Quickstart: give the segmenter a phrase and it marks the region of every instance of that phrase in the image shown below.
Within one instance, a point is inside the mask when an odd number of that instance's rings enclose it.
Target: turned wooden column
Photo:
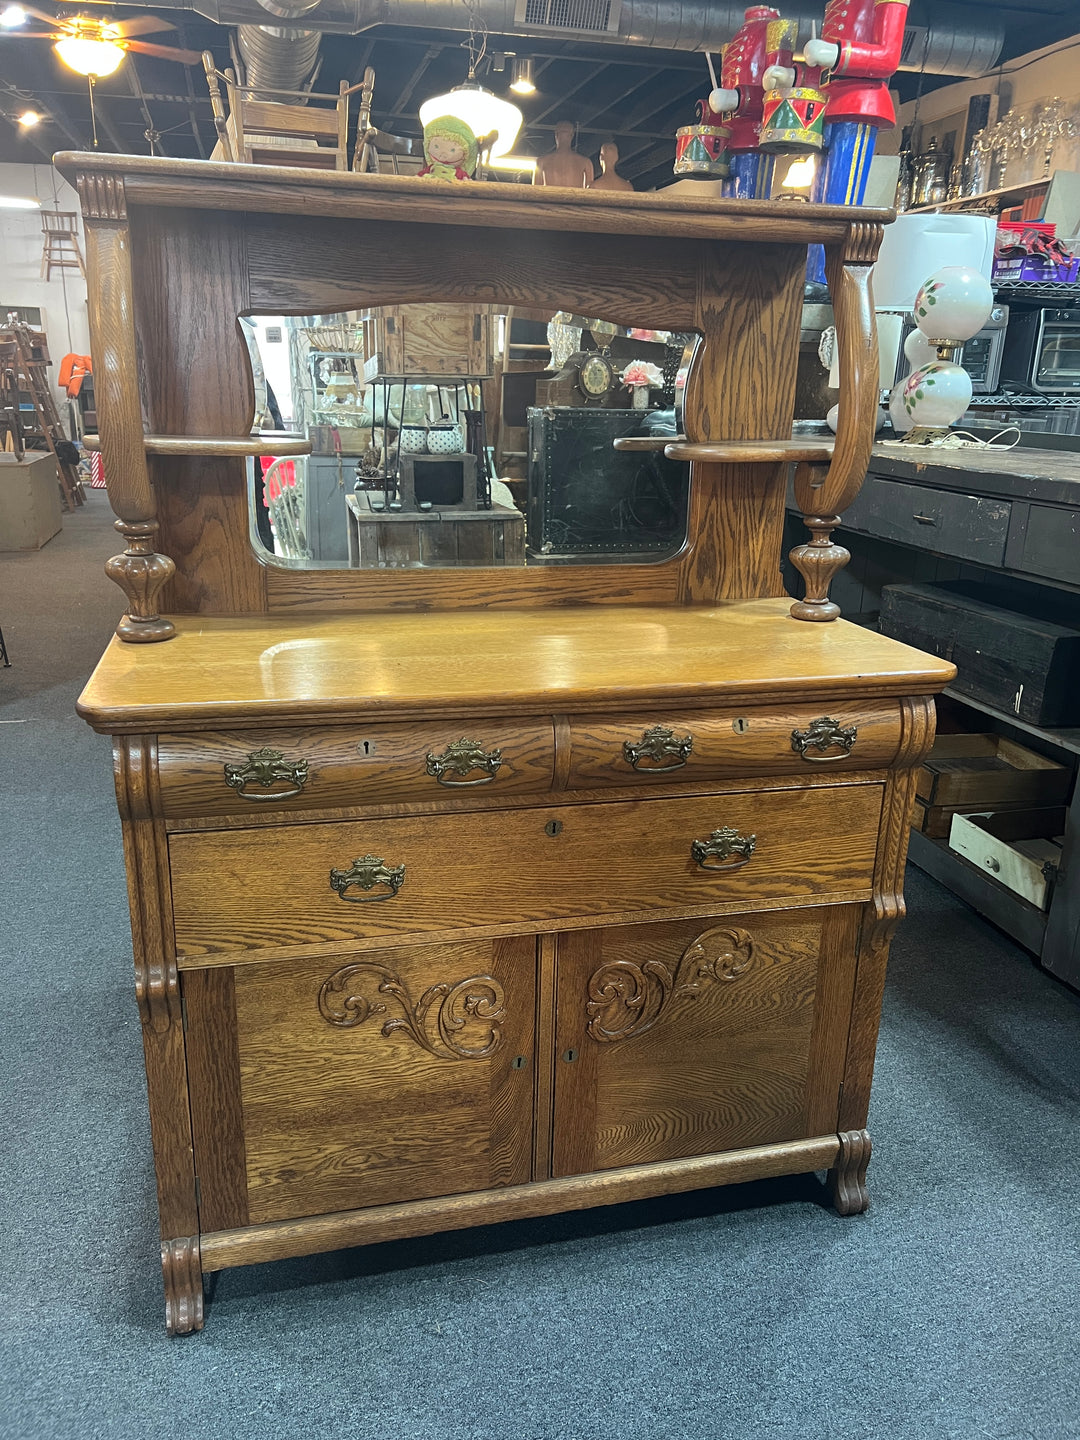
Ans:
[[[125,551],[106,562],[106,574],[121,587],[127,599],[127,610],[115,630],[127,642],[152,642],[168,639],[175,633],[172,623],[158,615],[157,595],[175,570],[174,562],[154,549],[158,527],[156,502],[147,467],[138,387],[130,238],[123,179],[118,176],[79,173],[77,179],[86,233],[90,327],[100,440],[109,500],[117,519],[115,528],[128,540]]]
[[[830,621],[839,617],[840,609],[827,595],[833,578],[851,559],[848,550],[831,540],[831,531],[862,486],[873,448],[879,387],[879,357],[871,278],[883,234],[882,224],[860,221],[851,225],[844,246],[826,246],[826,268],[834,314],[841,381],[838,424],[833,458],[828,469],[812,465],[799,465],[794,480],[795,498],[813,539],[792,550],[789,557],[806,581],[806,596],[792,605],[790,614],[801,620]]]

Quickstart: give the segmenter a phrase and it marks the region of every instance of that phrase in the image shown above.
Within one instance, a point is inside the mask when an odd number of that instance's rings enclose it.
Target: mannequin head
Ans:
[[[556,149],[563,151],[570,150],[574,134],[574,125],[568,121],[560,121],[555,124],[554,130]]]
[[[615,142],[607,142],[600,147],[599,156],[602,173],[607,174],[615,171],[619,157],[619,152]]]

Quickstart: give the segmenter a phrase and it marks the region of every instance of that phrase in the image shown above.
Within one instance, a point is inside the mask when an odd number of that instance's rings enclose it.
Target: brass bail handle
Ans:
[[[800,755],[806,761],[812,763],[827,763],[843,760],[850,755],[857,739],[858,731],[856,726],[844,727],[839,721],[827,716],[822,716],[812,721],[806,731],[794,729],[791,734],[792,750]]]
[[[330,888],[339,895],[341,899],[353,903],[365,903],[391,900],[396,896],[405,878],[406,868],[404,864],[394,867],[388,866],[380,856],[368,855],[354,860],[348,870],[330,869]],[[381,885],[387,887],[381,894],[350,894],[346,893],[353,885],[364,891],[370,891]]]
[[[485,784],[493,782],[503,762],[500,748],[485,752],[482,743],[464,738],[451,743],[441,755],[437,756],[430,751],[426,758],[426,773],[448,788],[460,788]],[[483,772],[473,778],[466,778],[474,771]]]
[[[693,748],[693,737],[689,733],[680,740],[671,729],[660,725],[656,725],[644,731],[639,742],[625,741],[623,747],[623,758],[636,770],[644,772],[661,772],[681,768],[686,765]]]
[[[750,860],[754,853],[757,841],[756,834],[744,836],[732,827],[723,827],[713,831],[707,840],[696,840],[691,843],[691,856],[702,869],[709,871],[728,871],[741,868]]]
[[[286,761],[282,752],[269,748],[263,748],[249,753],[244,763],[225,763],[224,776],[226,785],[234,789],[241,798],[250,801],[276,801],[300,794],[308,778],[309,761]],[[285,781],[291,788],[274,790],[270,787]],[[261,787],[263,793],[246,789],[249,785]]]

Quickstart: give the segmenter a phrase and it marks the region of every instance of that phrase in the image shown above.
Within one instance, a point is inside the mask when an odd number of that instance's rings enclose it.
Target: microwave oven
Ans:
[[[955,359],[968,373],[971,379],[973,393],[983,395],[996,393],[1000,382],[1002,364],[1010,315],[1009,307],[995,304],[983,328],[958,349]],[[916,327],[913,318],[908,314],[901,331],[894,384],[905,378],[912,367],[904,352],[904,343]]]
[[[1002,360],[1001,381],[1008,388],[1050,395],[1080,393],[1080,305],[1013,310],[1010,317]]]

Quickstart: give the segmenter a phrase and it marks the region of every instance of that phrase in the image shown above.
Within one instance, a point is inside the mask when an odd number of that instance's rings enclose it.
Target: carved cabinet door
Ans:
[[[187,1019],[186,1041],[201,1227],[206,1231],[525,1182],[531,1174],[536,968],[536,941],[528,937],[386,949],[343,957],[294,959],[184,972],[182,981]]]
[[[552,1174],[562,1176],[638,1163],[662,1161],[832,1133],[837,1129],[839,1095],[853,988],[857,928],[861,906],[841,906],[580,931],[560,936],[557,953],[557,1031]]]

